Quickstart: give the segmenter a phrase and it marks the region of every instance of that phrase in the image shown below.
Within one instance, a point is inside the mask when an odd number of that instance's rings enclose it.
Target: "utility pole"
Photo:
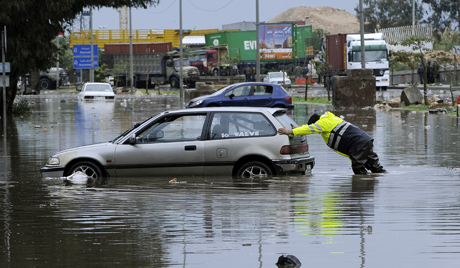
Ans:
[[[363,0],[360,0],[359,5],[360,3],[360,32],[361,50],[361,63],[362,69],[366,69],[365,59],[365,55],[364,36],[364,17],[363,4]]]
[[[259,43],[260,39],[259,34],[259,0],[256,0],[256,55],[256,82],[260,82],[260,51]]]

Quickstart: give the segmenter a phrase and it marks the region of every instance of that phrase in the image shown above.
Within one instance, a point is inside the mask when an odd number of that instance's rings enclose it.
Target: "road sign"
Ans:
[[[9,87],[9,76],[7,75],[5,75],[5,87]],[[3,87],[4,83],[3,82],[3,75],[0,75],[0,87]]]
[[[8,73],[10,72],[10,64],[9,62],[5,62],[5,72]],[[4,72],[3,71],[3,63],[0,63],[0,73]]]
[[[85,56],[90,57],[91,55],[91,45],[74,45],[73,48],[73,56],[76,57]],[[98,56],[98,45],[93,45],[93,56]]]
[[[74,57],[73,62],[73,68],[76,69],[91,69],[91,58],[89,57]],[[98,57],[94,57],[94,68],[98,68]]]
[[[455,55],[460,55],[460,46],[453,46],[452,49],[452,54]]]

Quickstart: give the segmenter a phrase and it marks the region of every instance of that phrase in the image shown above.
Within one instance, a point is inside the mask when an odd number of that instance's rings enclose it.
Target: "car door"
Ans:
[[[274,101],[273,100],[273,86],[261,85],[254,85],[253,88],[253,96],[247,100],[249,105],[250,106],[267,107],[271,107]]]
[[[124,177],[137,176],[145,177],[154,176],[176,176],[180,175],[189,176],[201,176],[203,172],[203,165],[204,143],[202,139],[202,135],[206,114],[190,114],[188,115],[173,115],[164,117],[153,123],[136,134],[136,140],[135,144],[126,143],[117,146],[114,158],[116,172],[117,176],[126,176]]]
[[[241,85],[234,88],[228,91],[224,94],[224,97],[221,102],[221,106],[249,106],[249,100],[251,97],[252,92],[251,91],[251,85],[245,84],[246,85]]]

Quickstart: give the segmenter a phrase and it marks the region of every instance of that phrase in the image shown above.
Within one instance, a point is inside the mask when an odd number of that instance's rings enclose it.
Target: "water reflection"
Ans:
[[[308,136],[311,154],[315,156],[317,163],[310,176],[277,177],[259,180],[239,180],[229,177],[177,177],[178,183],[170,183],[171,177],[125,178],[110,179],[103,187],[67,186],[58,178],[42,178],[39,172],[50,154],[68,147],[109,140],[135,123],[175,105],[170,97],[126,99],[127,105],[123,105],[124,97],[105,107],[90,103],[79,103],[68,96],[45,96],[35,97],[34,114],[9,121],[6,165],[1,165],[0,196],[0,267],[92,266],[147,267],[274,267],[279,255],[291,254],[299,258],[305,267],[456,267],[460,251],[460,194],[460,171],[458,167],[458,118],[396,110],[387,111],[334,109],[325,106],[311,105],[297,106],[292,115],[299,124],[305,123],[312,112],[330,110],[369,132],[375,139],[375,148],[389,174],[377,175],[353,175],[347,159],[331,151],[317,134]]]

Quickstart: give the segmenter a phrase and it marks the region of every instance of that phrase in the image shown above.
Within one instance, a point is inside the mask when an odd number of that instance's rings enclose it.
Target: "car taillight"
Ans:
[[[290,103],[292,103],[292,98],[290,97],[285,97],[286,100]]]
[[[308,145],[286,145],[280,148],[280,154],[297,154],[304,153],[308,152]]]

